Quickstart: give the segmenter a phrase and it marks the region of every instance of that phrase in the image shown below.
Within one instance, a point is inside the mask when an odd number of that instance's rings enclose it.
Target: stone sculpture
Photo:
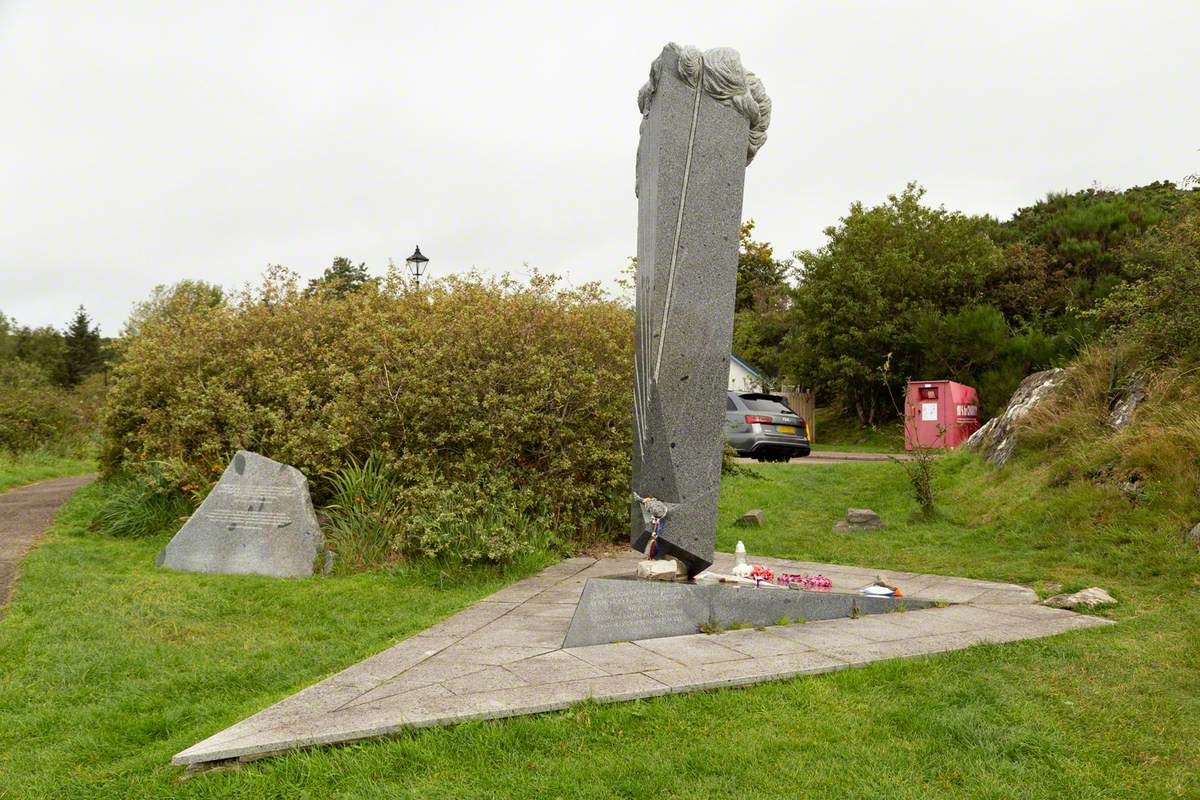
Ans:
[[[765,141],[771,105],[760,81],[744,69],[737,51],[725,47],[708,50],[669,44],[652,64],[649,80],[637,96],[642,119],[636,169],[636,190],[639,206],[634,408],[635,426],[632,465],[631,545],[653,558],[673,557],[684,563],[691,577],[712,564],[722,449],[722,430],[736,286],[737,253],[745,168]]]

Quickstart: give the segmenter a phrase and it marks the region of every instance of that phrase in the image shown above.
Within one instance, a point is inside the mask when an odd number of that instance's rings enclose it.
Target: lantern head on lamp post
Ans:
[[[421,278],[425,271],[429,259],[425,257],[417,246],[413,254],[406,259],[406,265],[409,271],[413,276],[415,280],[417,288],[419,288]]]

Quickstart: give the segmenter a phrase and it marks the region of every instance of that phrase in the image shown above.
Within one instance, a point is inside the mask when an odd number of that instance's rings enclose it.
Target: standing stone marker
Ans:
[[[656,558],[673,556],[685,564],[691,577],[711,564],[714,550],[728,366],[732,334],[738,248],[745,167],[765,140],[771,105],[760,80],[744,70],[737,51],[722,47],[702,52],[694,47],[669,44],[652,64],[649,81],[638,94],[642,119],[637,161],[636,191],[639,207],[634,407],[635,423],[632,470],[631,546]]]
[[[237,453],[210,494],[158,556],[156,565],[182,571],[228,574],[253,574],[280,577],[311,576],[323,540],[310,498],[305,476],[295,468],[244,450]]]

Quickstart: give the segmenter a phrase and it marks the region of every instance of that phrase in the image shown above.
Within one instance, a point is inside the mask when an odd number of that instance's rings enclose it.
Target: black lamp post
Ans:
[[[425,271],[429,259],[425,257],[417,246],[413,254],[406,259],[406,266],[415,279],[417,288],[419,288],[420,280]]]

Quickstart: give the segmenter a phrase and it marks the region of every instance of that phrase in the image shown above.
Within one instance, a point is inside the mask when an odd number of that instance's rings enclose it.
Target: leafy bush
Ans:
[[[26,452],[57,444],[74,434],[79,429],[70,395],[50,382],[43,370],[22,360],[9,359],[0,362],[0,451]]]
[[[1115,342],[1132,344],[1143,358],[1160,359],[1181,356],[1191,363],[1200,362],[1200,197],[1190,196],[1178,217],[1153,229],[1124,249],[1125,269],[1131,280],[1118,291],[1111,294],[1100,308],[1100,317],[1112,327],[1110,338]]]
[[[393,481],[403,513],[399,521],[388,507],[376,508],[370,542],[395,525],[401,530],[394,552],[502,560],[519,548],[517,539],[537,534],[521,522],[529,517],[561,542],[607,536],[622,528],[627,511],[632,319],[627,308],[604,297],[595,286],[560,291],[552,278],[536,275],[526,285],[471,276],[450,278],[416,289],[397,274],[344,294],[302,291],[293,275],[275,267],[260,288],[212,305],[195,304],[168,317],[149,316],[128,340],[104,416],[103,466],[109,473],[139,462],[166,461],[214,480],[235,449],[246,448],[298,467],[311,477],[315,501],[334,500],[338,481],[320,479],[369,460]]]
[[[331,476],[328,483],[333,496],[325,509],[328,520],[323,526],[327,542],[337,554],[339,568],[360,569],[383,564],[399,555],[395,540],[400,532],[403,519],[403,506],[399,499],[400,485],[386,471],[378,454],[373,454],[362,464],[354,459],[345,467]]]

